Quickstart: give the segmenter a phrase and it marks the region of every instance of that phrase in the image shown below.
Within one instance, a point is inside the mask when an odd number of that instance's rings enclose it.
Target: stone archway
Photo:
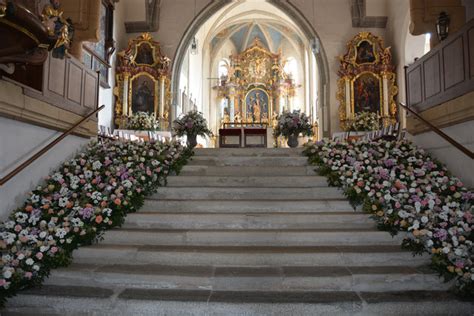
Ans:
[[[321,120],[323,127],[323,137],[330,137],[331,128],[330,124],[329,67],[327,57],[319,36],[312,25],[300,10],[290,3],[277,0],[268,0],[268,2],[285,13],[300,29],[307,39],[315,43],[315,56],[319,72],[319,102],[322,112]],[[193,37],[204,23],[216,13],[220,10],[235,1],[229,0],[223,0],[221,1],[211,2],[205,7],[198,14],[189,25],[180,41],[173,59],[171,88],[173,97],[172,106],[172,119],[176,114],[177,98],[179,94],[179,84],[181,68],[188,49],[188,44],[192,41]]]

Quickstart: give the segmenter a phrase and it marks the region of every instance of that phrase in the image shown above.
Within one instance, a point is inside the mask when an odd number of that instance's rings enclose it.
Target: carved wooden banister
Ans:
[[[440,136],[452,145],[458,149],[466,155],[472,159],[474,159],[474,153],[464,146],[446,134],[438,128],[431,123],[425,119],[420,115],[409,107],[405,105],[406,104],[400,102],[399,104],[406,110],[416,117],[419,120],[429,127],[431,130]]]
[[[76,123],[70,128],[52,141],[31,157],[5,176],[0,179],[0,186],[2,186],[11,179],[31,164],[57,144],[63,139],[70,134],[79,126],[101,110],[106,106],[103,105],[93,111]]]

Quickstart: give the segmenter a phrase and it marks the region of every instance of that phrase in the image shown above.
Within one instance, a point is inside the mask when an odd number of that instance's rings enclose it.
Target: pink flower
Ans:
[[[39,251],[36,255],[36,257],[39,261],[40,260],[43,258],[43,254],[40,252]]]

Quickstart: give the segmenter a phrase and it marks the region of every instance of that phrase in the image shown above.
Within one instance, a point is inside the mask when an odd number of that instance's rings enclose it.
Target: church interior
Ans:
[[[0,0],[0,272],[0,315],[473,315],[474,303],[474,103],[474,0]]]

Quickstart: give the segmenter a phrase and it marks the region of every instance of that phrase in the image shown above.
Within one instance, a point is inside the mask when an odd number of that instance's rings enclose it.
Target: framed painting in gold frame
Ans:
[[[395,80],[394,65],[392,65],[390,47],[384,47],[383,39],[369,32],[359,32],[352,40],[347,43],[347,51],[345,55],[339,57],[340,63],[338,86],[336,97],[339,102],[339,116],[341,129],[346,130],[351,124],[356,113],[369,112],[377,113],[380,120],[385,126],[393,123],[397,120],[397,106],[395,102],[395,97],[398,92]]]

